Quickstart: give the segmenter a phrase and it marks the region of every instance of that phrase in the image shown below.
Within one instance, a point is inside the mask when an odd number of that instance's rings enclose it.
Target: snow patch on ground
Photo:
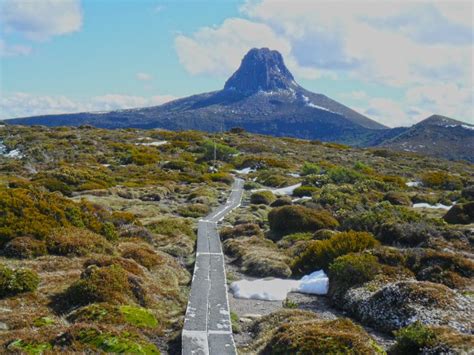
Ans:
[[[410,181],[406,183],[406,186],[411,187],[418,187],[422,185],[423,184],[419,181]]]
[[[297,188],[301,187],[302,184],[300,183],[286,187],[270,190],[276,195],[292,195],[294,190]]]
[[[453,206],[449,206],[439,203],[433,205],[426,203],[416,203],[412,206],[415,208],[423,208],[440,209],[449,210]]]
[[[19,151],[21,150],[16,149],[9,151],[8,150],[6,146],[4,144],[2,140],[0,140],[0,155],[1,155],[8,158],[19,159],[23,158],[25,156]]]
[[[305,276],[301,280],[281,279],[271,279],[243,280],[234,282],[229,286],[234,295],[234,297],[248,299],[253,299],[273,301],[283,301],[289,292],[298,292],[302,293],[323,295],[327,294],[328,286],[328,278],[324,271],[320,270]]]
[[[304,103],[305,101],[306,106],[319,109],[322,110],[334,113],[334,112],[326,108],[315,104],[311,102],[307,96],[303,95],[302,96]]]
[[[289,173],[286,175],[293,177],[300,177],[302,176],[298,173]]]
[[[135,143],[135,145],[150,146],[160,146],[168,143],[168,141],[156,141],[152,142],[140,143]]]
[[[246,175],[252,172],[256,171],[256,170],[249,167],[245,168],[239,170],[235,170],[236,173]]]
[[[445,127],[449,128],[452,127],[459,127],[470,130],[474,130],[474,126],[471,126],[462,124],[460,125],[446,125]]]

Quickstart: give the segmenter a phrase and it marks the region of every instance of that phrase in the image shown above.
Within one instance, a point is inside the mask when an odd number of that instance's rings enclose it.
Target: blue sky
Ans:
[[[398,2],[384,1],[377,4],[361,1],[326,2],[315,0],[170,1],[138,0],[1,0],[0,24],[0,119],[40,114],[114,109],[155,105],[180,97],[221,88],[227,78],[237,67],[243,55],[249,48],[266,46],[280,51],[298,82],[307,89],[325,94],[389,126],[410,125],[435,112],[473,123],[473,35],[472,2]]]

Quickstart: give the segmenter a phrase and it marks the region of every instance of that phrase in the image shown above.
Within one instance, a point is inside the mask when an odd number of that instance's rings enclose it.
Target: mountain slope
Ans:
[[[9,123],[30,125],[37,124],[50,126],[67,125],[77,126],[87,124],[99,127],[110,128],[134,127],[138,128],[197,129],[208,131],[214,131],[239,126],[252,132],[269,134],[279,136],[289,136],[312,139],[320,139],[355,144],[360,144],[366,141],[368,137],[374,134],[373,130],[380,130],[386,127],[351,109],[323,95],[310,92],[298,85],[285,65],[280,53],[266,48],[250,50],[244,57],[239,68],[227,81],[223,89],[218,91],[196,95],[176,100],[160,106],[136,109],[121,110],[104,113],[84,113],[60,115],[50,115],[10,120]]]
[[[458,160],[463,159],[469,161],[474,162],[474,126],[440,115],[433,115],[411,127],[405,130],[400,134],[392,138],[385,140],[378,145],[397,150],[410,151],[453,160]]]

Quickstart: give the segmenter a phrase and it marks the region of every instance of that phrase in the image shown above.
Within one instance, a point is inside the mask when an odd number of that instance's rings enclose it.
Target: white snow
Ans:
[[[460,125],[446,125],[445,127],[449,128],[450,127],[459,127],[470,130],[474,130],[474,126],[471,126],[462,124]]]
[[[135,143],[135,145],[152,146],[160,146],[168,143],[168,141],[153,141],[155,142],[139,143]]]
[[[334,113],[334,112],[326,108],[315,104],[311,102],[307,96],[303,95],[302,96],[302,97],[306,105],[306,106],[319,109],[322,110]]]
[[[302,184],[300,183],[293,185],[290,186],[277,189],[273,189],[272,192],[276,195],[292,195],[294,190],[297,188],[301,187]]]
[[[406,183],[406,186],[411,187],[418,187],[422,185],[423,184],[419,181],[410,181]]]
[[[21,150],[16,149],[9,151],[8,150],[6,146],[4,144],[2,140],[0,140],[0,155],[1,155],[8,158],[20,159],[24,157],[24,155],[19,151]]]
[[[262,191],[270,191],[276,195],[280,196],[285,195],[292,195],[294,190],[302,185],[303,184],[299,183],[297,184],[281,188],[273,189],[257,189],[251,190],[252,193]]]
[[[250,172],[254,172],[256,170],[249,167],[246,168],[244,168],[239,170],[235,170],[236,173],[246,175],[250,173]]]
[[[275,301],[283,301],[289,292],[298,292],[302,293],[323,295],[327,294],[328,286],[328,278],[324,271],[320,270],[305,276],[301,280],[281,279],[276,278],[272,279],[259,279],[251,281],[247,280],[243,280],[234,282],[229,286],[234,295],[234,297],[248,299],[253,299]]]
[[[302,176],[298,173],[288,173],[288,176],[295,177],[299,177]]]
[[[297,202],[301,201],[310,200],[313,198],[309,196],[304,196],[302,197],[293,199],[292,202]]]
[[[422,208],[441,209],[448,210],[453,206],[449,206],[439,203],[433,205],[426,203],[416,203],[412,206],[415,208]]]

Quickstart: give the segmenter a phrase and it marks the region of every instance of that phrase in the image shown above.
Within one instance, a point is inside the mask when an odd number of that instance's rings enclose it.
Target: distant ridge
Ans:
[[[103,112],[87,112],[72,114],[48,115],[7,120],[9,124],[58,126],[70,126],[89,125],[105,128],[140,128],[144,129],[159,128],[174,130],[196,129],[210,132],[239,126],[254,133],[338,142],[358,146],[378,146],[397,150],[415,152],[450,159],[465,159],[473,162],[472,154],[474,147],[472,126],[445,116],[434,115],[411,127],[389,128],[322,94],[309,91],[298,85],[279,52],[265,48],[253,48],[243,58],[239,67],[226,82],[222,90],[194,95],[169,102],[160,106]]]

